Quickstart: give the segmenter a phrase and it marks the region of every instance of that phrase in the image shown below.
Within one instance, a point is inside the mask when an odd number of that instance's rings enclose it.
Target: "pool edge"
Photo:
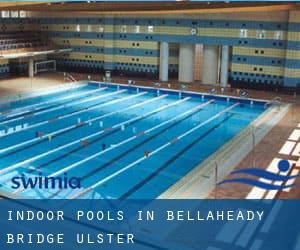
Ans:
[[[255,139],[254,144],[257,145],[267,134],[286,114],[291,106],[291,104],[283,104],[280,108],[273,106],[269,108],[233,138],[205,160],[157,197],[159,199],[202,199],[207,198],[209,194],[213,191],[216,186],[216,182],[220,182],[251,152],[253,145],[253,130]],[[216,175],[216,166],[218,170]]]

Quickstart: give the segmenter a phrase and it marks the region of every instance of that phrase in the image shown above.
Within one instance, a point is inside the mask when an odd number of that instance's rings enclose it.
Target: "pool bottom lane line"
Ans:
[[[178,122],[177,120],[182,119],[182,118],[187,116],[192,113],[194,113],[208,105],[212,103],[214,101],[212,100],[209,101],[201,104],[181,114],[176,116],[171,119],[159,124],[144,131],[140,132],[135,135],[124,140],[116,144],[115,144],[104,150],[88,157],[87,157],[81,161],[73,164],[58,171],[50,175],[50,177],[54,177],[64,172],[71,170],[80,165],[98,157],[103,154],[108,152],[121,146],[145,135],[150,133],[151,132],[168,124]]]
[[[211,128],[203,134],[195,138],[193,138],[191,142],[169,159],[157,169],[152,172],[147,176],[143,179],[133,186],[127,191],[119,197],[120,200],[129,198],[133,193],[134,193],[141,188],[158,175],[175,161],[181,156],[195,145],[201,140],[203,139],[216,129],[223,125],[223,123],[230,119],[230,118],[235,115],[229,113],[229,115],[225,117],[222,121]]]
[[[6,150],[10,149],[11,150],[31,143],[38,142],[27,147],[29,148],[47,140],[49,134],[54,138],[61,133],[65,133],[71,130],[76,129],[82,128],[90,123],[90,122],[102,119],[117,113],[132,109],[142,105],[146,103],[154,102],[154,99],[161,99],[166,96],[161,96],[146,101],[144,102],[138,103],[128,107],[123,110],[114,111],[89,120],[83,122],[79,124],[75,124],[57,131],[52,132],[45,135],[41,138],[35,138],[31,140],[15,145],[10,148],[6,148]],[[70,142],[66,144],[62,145],[58,147],[32,157],[13,164],[7,167],[0,169],[0,174],[6,173],[6,172],[17,168],[23,165],[50,155],[56,152],[81,142],[83,140],[89,139],[103,132],[104,130],[100,131],[86,136]],[[105,105],[116,103],[122,100],[126,99],[126,100],[134,98],[134,97],[143,95],[146,93],[142,92],[133,96],[128,96],[121,99],[113,100]],[[15,153],[20,151],[14,151],[9,153],[3,156],[8,156]]]
[[[48,101],[36,104],[30,105],[30,106],[23,109],[18,112],[19,109],[15,109],[13,113],[10,114],[5,117],[0,117],[1,121],[0,122],[4,122],[8,121],[9,122],[13,121],[13,119],[21,116],[31,114],[29,115],[34,115],[34,112],[43,111],[54,107],[61,106],[79,99],[76,98],[81,97],[80,99],[87,97],[94,94],[95,93],[100,92],[108,88],[99,88],[97,89],[89,90],[76,93],[57,99],[54,101]],[[1,119],[2,118],[4,118],[5,119]]]
[[[44,114],[58,110],[76,105],[87,102],[88,102],[99,99],[97,98],[102,96],[94,96],[90,97],[90,95],[85,96],[89,98],[85,99],[87,98],[82,99],[82,98],[79,99],[75,99],[71,101],[63,103],[60,105],[52,105],[51,107],[47,108],[40,109],[35,112],[29,112],[19,116],[4,120],[0,121],[0,125],[7,126],[6,124],[11,123],[25,119],[29,117],[32,117]],[[101,89],[93,90],[93,92],[101,92],[107,89],[108,88],[99,88]]]
[[[192,97],[187,97],[178,101],[167,104],[149,112],[144,114],[120,123],[113,126],[109,128],[104,129],[103,132],[110,132],[114,130],[116,131],[123,127],[124,126],[128,125],[141,120],[147,118],[152,115],[156,114],[167,109],[178,105],[189,100]],[[85,160],[90,158],[88,157],[71,165],[64,168],[62,169],[68,169],[72,168],[76,165],[77,166],[87,161]],[[60,170],[56,172],[51,174],[49,177],[54,177],[60,174],[61,174],[62,170]],[[102,131],[101,131],[97,134],[102,134]]]
[[[79,125],[78,123],[55,131],[49,132],[42,137],[34,138],[30,140],[13,145],[4,149],[0,150],[0,154],[2,154],[8,151],[19,148],[20,147],[26,146],[28,144],[35,143],[35,144],[30,145],[30,147],[38,144],[37,143],[34,142],[37,142],[39,143],[45,141],[51,134],[52,138],[54,138],[61,134],[63,134],[73,129],[81,128],[82,127],[89,124],[90,123],[99,120],[116,113],[120,112],[120,109],[119,111],[115,111],[89,119],[85,121],[82,121]],[[125,101],[141,96],[147,94],[147,92],[141,92],[141,93],[124,97],[119,99],[113,100],[112,100],[101,105],[101,107],[109,106],[113,104],[119,103]],[[18,152],[20,152],[16,150],[14,151],[9,153],[5,155],[2,155],[2,157]],[[165,95],[162,95],[161,98],[165,97]],[[132,106],[125,108],[128,109],[132,107]],[[151,101],[146,101],[149,102]]]
[[[16,102],[21,101],[28,100],[36,98],[40,98],[44,96],[49,96],[57,94],[61,94],[61,92],[70,91],[70,92],[74,90],[86,87],[89,84],[85,84],[79,85],[79,84],[75,86],[68,86],[63,88],[65,89],[61,89],[53,91],[47,91],[41,94],[39,93],[38,95],[32,96],[27,97],[20,100],[17,99],[12,101],[12,102]],[[12,109],[5,111],[0,112],[0,119],[3,118],[4,118],[12,114],[13,114],[14,111],[20,111],[27,108],[39,106],[44,104],[44,102],[40,103],[25,105],[25,106],[14,109]]]
[[[81,141],[90,139],[91,138],[111,131],[120,129],[121,127],[146,118],[152,115],[160,112],[166,109],[177,105],[183,102],[187,101],[192,97],[187,97],[183,99],[178,101],[167,104],[149,112],[139,116],[130,119],[120,123],[116,124],[111,127],[106,128],[100,131],[82,138],[81,138],[70,143],[54,149],[50,151],[44,153],[38,156],[36,156],[35,160],[40,159],[41,155],[42,157],[50,155],[52,153],[66,148],[81,142]],[[7,167],[0,170],[0,174],[6,173],[10,171],[19,167],[24,164],[24,160],[23,162],[12,165]],[[28,160],[25,162],[28,163]]]
[[[98,135],[103,134],[106,132],[111,132],[111,131],[120,129],[123,125],[131,124],[132,123],[143,119],[167,109],[168,108],[175,106],[176,106],[191,99],[191,97],[187,97],[178,101],[167,104],[149,112],[145,114],[128,120],[117,124],[109,128],[107,128],[96,133]],[[83,163],[84,160],[80,160],[82,161],[77,162],[62,169],[48,176],[49,177],[53,177],[57,176],[63,172],[67,169],[74,168],[75,164],[77,166]],[[25,190],[23,189],[19,189],[14,192],[14,194],[16,194],[21,192]],[[10,167],[10,169],[5,171],[6,172],[15,169],[15,168]],[[82,139],[77,141],[76,142],[76,143],[81,141]],[[59,149],[55,149],[56,151]],[[1,171],[0,169],[0,173],[1,175]],[[59,150],[61,149],[60,147]]]
[[[15,130],[9,133],[0,136],[0,138],[6,137],[16,133],[21,132],[34,128],[41,126],[45,124],[55,122],[55,121],[70,117],[72,116],[99,108],[99,106],[106,104],[102,102],[99,103],[95,104],[94,104],[87,107],[78,109],[79,110],[72,111],[68,113],[53,117],[49,118],[39,122],[35,123],[32,124],[19,130]],[[98,96],[95,98],[94,99],[100,100],[104,98],[110,97],[116,95],[126,92],[128,90],[118,90],[120,91],[116,91],[102,95]],[[8,126],[5,127],[9,128]]]
[[[225,113],[231,110],[240,105],[240,103],[236,103],[218,113],[207,120],[199,124],[191,129],[180,135],[176,137],[174,137],[174,139],[159,147],[153,151],[149,152],[148,156],[144,156],[124,167],[112,174],[97,182],[89,187],[88,187],[69,197],[69,199],[75,199],[89,192],[108,181],[113,178],[117,176],[127,170],[133,167],[152,156],[158,153],[162,150],[175,143],[181,139],[189,135],[195,131],[216,119]]]
[[[86,121],[82,122],[81,126],[74,125],[70,127],[68,127],[68,130],[64,129],[63,130],[65,131],[61,131],[59,132],[65,133],[70,131],[71,130],[81,128],[85,126],[89,125],[90,122],[93,122],[107,117],[133,109],[156,101],[164,98],[169,95],[161,95],[161,96],[153,98],[150,99],[133,105],[120,110],[114,111]],[[40,154],[24,160],[20,162],[14,164],[21,164],[21,165],[32,162],[32,161],[40,159],[51,154],[56,152],[57,151],[62,149],[60,148],[55,151],[51,152],[48,151],[44,153],[47,155],[42,155]],[[32,147],[30,146],[35,146],[39,143],[45,142],[46,138],[45,140],[40,140],[35,144],[29,146]],[[52,133],[53,137],[54,138],[61,134],[56,133]],[[35,170],[40,169],[42,165],[35,167]],[[67,147],[67,144],[63,146]],[[47,138],[47,134],[45,137]],[[80,138],[81,140],[84,138]],[[90,147],[91,143],[89,143]],[[138,94],[141,95],[142,93]],[[43,166],[44,168],[44,163]]]

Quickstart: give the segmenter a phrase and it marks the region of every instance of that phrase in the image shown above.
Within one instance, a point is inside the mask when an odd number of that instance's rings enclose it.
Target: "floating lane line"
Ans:
[[[151,99],[134,105],[118,111],[112,112],[110,115],[115,114],[120,112],[124,112],[126,110],[132,109],[138,107],[136,106],[141,106],[147,104],[151,102],[153,102],[166,97],[167,96],[169,95],[167,94],[163,95],[160,95],[162,96],[156,97]],[[16,194],[23,191],[25,189],[19,189],[15,191],[14,194]],[[42,167],[38,166],[34,168],[34,170],[38,170]],[[22,162],[22,166],[24,163],[25,162]],[[103,116],[105,116],[110,114],[107,114]],[[29,172],[30,173],[33,171]],[[34,160],[36,160],[35,158]],[[28,161],[27,159],[26,161]]]
[[[240,105],[240,103],[236,103],[213,116],[207,120],[199,124],[191,129],[180,135],[176,137],[170,141],[159,147],[153,151],[149,152],[148,156],[144,156],[124,167],[120,169],[112,174],[97,182],[89,187],[86,188],[71,196],[69,199],[75,199],[94,189],[108,181],[113,178],[119,175],[129,169],[133,167],[152,156],[158,153],[162,150],[173,144],[183,138],[189,135],[195,131],[216,119],[225,113],[233,109],[239,105]]]
[[[182,119],[190,114],[195,112],[214,102],[214,99],[196,106],[189,110],[172,118],[172,119],[165,121],[151,128],[144,131],[140,132],[135,135],[124,140],[118,143],[113,145],[106,149],[102,151],[92,155],[82,160],[64,168],[50,175],[50,177],[54,177],[60,174],[70,170],[80,165],[100,156],[101,155],[119,147],[149,133],[166,125],[169,124],[178,122],[178,120]]]
[[[123,126],[130,124],[148,117],[152,115],[160,112],[166,109],[180,104],[190,99],[192,97],[187,97],[183,99],[178,101],[167,104],[156,109],[146,113],[117,124],[113,125],[112,127],[106,128],[100,131],[82,138],[76,140],[72,142],[54,149],[50,151],[44,153],[38,156],[36,156],[34,160],[38,159],[42,156],[43,157],[63,149],[79,143],[85,140],[87,140],[91,138],[105,133],[106,132],[119,129]],[[25,163],[28,163],[28,160],[25,160],[25,161],[9,166],[0,170],[0,174],[2,174],[10,171],[19,167]],[[50,177],[52,176],[51,174]]]
[[[40,94],[33,96],[29,96],[25,98],[24,98],[20,100],[22,101],[39,97],[50,95],[58,93],[65,91],[73,90],[76,89],[81,88],[89,85],[85,84],[82,84],[82,85],[69,86],[65,87],[62,89],[43,92],[42,94],[38,93]],[[0,115],[4,115],[11,114],[13,111],[18,110],[31,106],[36,105],[40,105],[38,104],[32,104],[34,105],[29,105],[15,109],[4,111],[0,112]],[[21,101],[17,99],[15,100],[10,101],[13,102]],[[0,106],[2,104],[1,102]]]
[[[32,113],[36,111],[43,110],[56,106],[62,106],[63,104],[71,102],[77,100],[74,98],[77,98],[83,96],[88,96],[93,94],[104,90],[106,88],[100,88],[98,89],[90,90],[72,94],[55,100],[56,101],[47,101],[31,105],[13,110],[15,112],[13,112],[6,116],[0,121],[2,122],[6,122],[6,120],[14,118],[14,117],[23,115],[28,113]],[[58,102],[63,102],[61,103]]]
[[[78,109],[80,110],[74,111],[73,111],[69,113],[54,117],[48,119],[28,126],[16,131],[15,130],[9,133],[5,134],[1,136],[0,137],[4,137],[26,130],[33,128],[35,128],[45,124],[50,123],[54,121],[59,120],[66,118],[89,111],[97,109],[100,107],[107,105],[108,102],[104,103],[101,103],[89,106],[89,107]],[[97,99],[101,99],[107,97],[116,95],[122,93],[126,92],[128,90],[120,90],[114,92],[98,96]],[[0,152],[1,154],[1,149]]]
[[[58,99],[46,101],[28,105],[14,109],[10,110],[10,112],[9,113],[5,113],[5,116],[0,118],[10,118],[14,116],[20,115],[26,112],[34,111],[38,109],[41,109],[50,105],[50,104],[54,105],[58,101],[60,101],[68,99],[72,97],[77,97],[75,96],[81,94],[85,93],[86,94],[91,91],[96,91],[94,90],[86,90],[88,91],[83,91],[79,93],[75,93],[67,96],[62,97]],[[39,97],[41,96],[36,96]],[[80,87],[82,87],[81,85]]]
[[[46,140],[48,136],[52,136],[53,137],[62,133],[66,132],[75,128],[79,128],[90,123],[104,118],[110,115],[120,112],[120,109],[119,111],[115,111],[99,116],[97,116],[91,119],[63,128],[59,130],[53,131],[46,134],[41,137],[34,138],[30,140],[13,145],[0,150],[0,154],[2,154],[8,151],[19,148],[20,147],[28,145],[26,144],[34,143],[34,142]],[[140,93],[135,95],[123,97],[123,98],[118,99],[110,101],[101,105],[101,107],[107,106],[131,99],[135,98],[139,96],[145,95],[148,92],[142,92]],[[129,110],[129,107],[125,108]]]
[[[228,120],[233,116],[235,115],[230,112],[228,112],[229,116],[228,114],[221,122],[219,122],[204,133],[199,136],[191,138],[191,142],[190,142],[182,149],[166,161],[156,169],[153,169],[153,171],[149,172],[149,175],[144,177],[136,184],[130,187],[130,189],[128,190],[120,196],[117,198],[121,199],[125,199],[129,197],[136,192],[154,178],[160,174],[168,178],[173,178],[173,174],[160,173],[164,170],[169,166],[187,151],[210,134],[215,130],[221,126],[222,126],[224,122]],[[175,139],[174,142],[176,141]]]
[[[168,94],[153,98],[152,98],[148,100],[138,103],[120,110],[111,112],[111,113],[106,114],[97,118],[98,120],[103,118],[106,117],[111,116],[115,114],[120,113],[127,111],[131,109],[133,109],[139,106],[142,106],[147,104],[158,100],[166,97],[167,95]],[[41,165],[40,165],[35,168],[35,170],[37,169],[41,169],[45,164],[45,163]],[[91,120],[87,121],[86,120],[83,124],[83,126],[89,124]],[[67,157],[67,156],[70,152],[69,152],[64,155],[60,156],[63,157]],[[78,128],[78,126],[74,126],[71,128]],[[36,145],[37,144],[33,145],[36,146]],[[52,161],[51,159],[50,163]],[[95,120],[97,119],[92,119]],[[39,141],[42,142],[44,141]],[[32,146],[31,144],[30,147]],[[29,160],[28,158],[27,161]],[[70,151],[72,152],[74,151]],[[53,160],[55,160],[54,158]]]
[[[46,109],[43,109],[39,111],[34,113],[30,113],[26,114],[23,116],[3,121],[0,122],[0,125],[5,125],[5,124],[21,120],[25,119],[29,117],[30,117],[47,113],[58,110],[62,109],[87,102],[95,100],[102,96],[101,95],[99,96],[95,96],[88,98],[86,98],[82,100],[78,100],[74,102],[61,105],[57,106],[59,107],[54,107],[44,110]],[[93,92],[99,92],[103,91],[108,88],[106,87],[98,89],[97,90]]]
[[[191,98],[192,97],[187,97],[185,98],[180,100],[166,105],[159,107],[161,108],[156,109],[144,114],[145,115],[140,115],[136,117],[123,122],[117,124],[111,127],[105,129],[95,134],[99,135],[104,133],[110,131],[121,128],[121,127],[132,123],[143,119],[148,117],[159,112],[171,107],[175,106],[184,102],[185,102]],[[75,163],[71,165],[66,167],[67,168],[69,168],[76,164],[77,165],[81,165],[79,164],[84,163],[86,158],[82,160]],[[48,177],[53,177],[59,175],[59,171],[60,172],[62,171],[60,170],[57,172],[53,173]],[[1,171],[0,169],[0,173],[1,175]]]
[[[107,128],[95,133],[82,138],[80,138],[67,144],[61,146],[46,152],[33,157],[17,163],[10,166],[4,168],[0,170],[0,173],[5,173],[12,170],[17,168],[23,165],[42,158],[49,155],[79,143],[83,141],[102,134],[108,131],[110,131],[117,128],[122,126],[123,125],[116,124],[116,125],[108,129]],[[122,110],[116,111],[109,114],[106,114],[102,116],[97,118],[97,119],[101,119],[105,116],[111,115],[140,106],[144,105],[147,103],[153,102],[166,97],[168,95],[161,95],[163,96],[156,97],[147,101],[133,105],[135,107],[128,107]],[[125,121],[125,123],[129,122],[133,122],[133,118],[129,120]],[[82,125],[90,123],[88,122],[84,122]],[[141,95],[144,93],[140,93],[137,95]],[[123,122],[119,124],[124,124],[124,122]],[[71,127],[74,128],[74,126]]]

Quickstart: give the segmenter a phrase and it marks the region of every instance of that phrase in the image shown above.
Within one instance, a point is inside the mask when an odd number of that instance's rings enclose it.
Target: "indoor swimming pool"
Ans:
[[[82,198],[156,198],[196,167],[246,127],[266,110],[266,103],[262,101],[188,92],[178,92],[171,90],[116,84],[90,82],[72,85],[64,90],[3,103],[0,108],[0,167],[1,191],[25,198],[65,198],[69,199]],[[60,182],[74,177],[80,179],[80,188],[72,188],[62,185],[43,187],[40,180],[45,177]],[[32,188],[25,188],[29,181]]]

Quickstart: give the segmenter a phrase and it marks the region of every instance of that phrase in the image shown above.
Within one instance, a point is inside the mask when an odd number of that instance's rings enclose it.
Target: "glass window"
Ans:
[[[12,18],[18,18],[19,16],[19,12],[17,11],[11,11],[10,15],[11,15]]]
[[[148,33],[153,33],[154,31],[154,26],[148,26]]]
[[[87,25],[87,27],[86,31],[88,32],[92,32],[92,26],[91,25]]]
[[[127,33],[127,26],[126,25],[122,25],[121,28],[121,33]]]
[[[19,14],[20,19],[21,18],[25,18],[27,15],[26,16],[26,11],[20,11]]]
[[[135,33],[140,33],[140,26],[138,25],[136,25],[134,29]]]
[[[4,18],[9,18],[10,16],[10,12],[8,11],[2,11],[1,13],[1,17]]]
[[[274,39],[278,40],[282,40],[283,38],[283,32],[281,31],[274,31]]]
[[[264,30],[257,30],[256,33],[256,37],[260,39],[264,39],[266,36],[266,31]]]
[[[102,26],[98,26],[98,31],[99,33],[103,33],[104,31],[104,27]]]
[[[240,29],[240,37],[243,38],[247,38],[248,36],[248,30],[246,29]]]

